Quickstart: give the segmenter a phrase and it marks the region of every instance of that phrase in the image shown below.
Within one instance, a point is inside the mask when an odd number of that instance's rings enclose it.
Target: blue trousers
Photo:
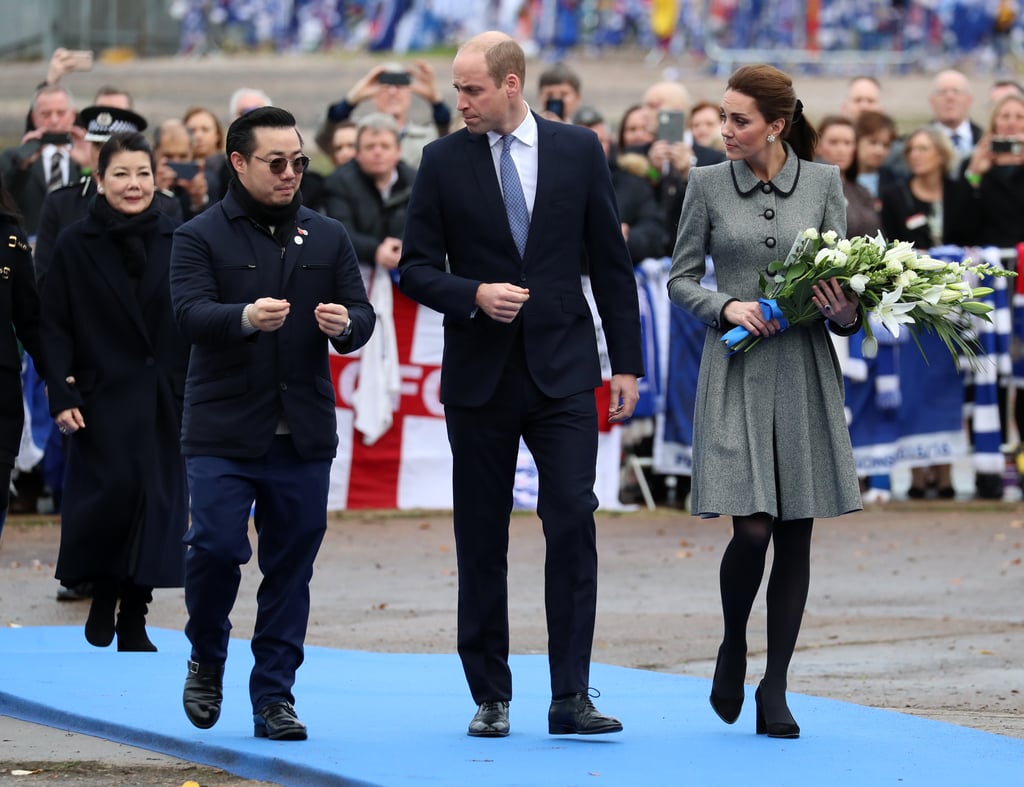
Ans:
[[[304,460],[298,455],[289,436],[276,436],[267,455],[252,460],[204,456],[185,457],[191,496],[191,525],[183,540],[189,547],[186,558],[185,599],[189,618],[184,631],[192,646],[192,659],[205,666],[225,663],[231,626],[229,616],[237,596],[242,566],[253,556],[247,531],[250,511],[254,509],[258,564],[263,577],[257,593],[257,614],[251,646],[256,661],[250,677],[250,693],[254,712],[274,701],[295,702],[291,691],[297,670],[304,658],[303,648],[310,608],[309,584],[315,559],[326,529],[326,508],[331,460]]]

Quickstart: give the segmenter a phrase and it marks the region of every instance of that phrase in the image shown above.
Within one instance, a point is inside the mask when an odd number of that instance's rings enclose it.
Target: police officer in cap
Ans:
[[[97,192],[97,182],[94,176],[100,149],[112,134],[123,132],[142,132],[148,125],[144,118],[131,110],[102,105],[87,107],[80,112],[75,124],[86,130],[85,139],[91,143],[91,157],[79,182],[55,190],[46,196],[42,208],[34,255],[35,272],[38,288],[42,289],[52,253],[58,235],[63,228],[87,215],[89,199]],[[154,203],[160,211],[169,215],[178,222],[182,221],[181,209],[176,198],[158,190],[154,195]]]

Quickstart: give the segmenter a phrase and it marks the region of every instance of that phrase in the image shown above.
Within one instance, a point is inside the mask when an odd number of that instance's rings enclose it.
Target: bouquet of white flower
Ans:
[[[901,241],[888,242],[880,235],[839,239],[834,231],[820,233],[811,227],[800,234],[785,260],[771,262],[760,280],[763,297],[759,299],[765,318],[778,318],[782,328],[822,319],[812,299],[812,284],[835,277],[859,297],[859,309],[866,335],[861,350],[865,357],[875,357],[878,345],[866,316],[873,315],[898,339],[902,325],[907,325],[919,347],[917,336],[921,331],[929,331],[937,335],[956,358],[958,352],[973,361],[975,355],[974,343],[961,332],[964,313],[988,320],[993,306],[974,300],[994,291],[987,287],[972,287],[963,279],[968,272],[981,279],[987,276],[1017,276],[1014,272],[965,259],[959,262],[940,261],[914,249],[912,243]],[[750,350],[760,340],[740,326],[726,332],[722,339],[733,354]]]

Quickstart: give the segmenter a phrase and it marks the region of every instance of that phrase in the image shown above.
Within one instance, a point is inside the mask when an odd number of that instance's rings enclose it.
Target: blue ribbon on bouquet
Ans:
[[[785,330],[789,325],[775,299],[758,298],[764,320],[777,319],[780,325],[780,330]],[[739,345],[750,337],[750,332],[742,326],[736,326],[724,334],[721,339],[731,351],[730,355],[742,349]]]

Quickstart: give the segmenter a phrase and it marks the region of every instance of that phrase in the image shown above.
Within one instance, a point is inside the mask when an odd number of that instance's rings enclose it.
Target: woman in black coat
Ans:
[[[1013,249],[1024,240],[1024,96],[1009,95],[999,101],[993,110],[987,133],[979,140],[956,183],[950,213],[948,242],[968,246],[994,246]]]
[[[184,575],[183,535],[187,526],[187,487],[179,440],[188,349],[174,322],[169,293],[169,266],[174,222],[154,208],[154,160],[148,144],[141,134],[114,134],[101,150],[98,167],[100,187],[85,218],[69,226],[58,238],[43,292],[43,337],[50,407],[58,427],[69,436],[57,578],[69,587],[91,579],[95,590],[84,634],[91,644],[104,647],[117,635],[118,650],[155,650],[145,631],[145,616],[153,587],[182,587]]]
[[[10,481],[15,459],[19,451],[23,429],[24,413],[21,379],[22,360],[19,342],[33,358],[38,369],[42,372],[39,331],[40,304],[36,289],[31,251],[27,243],[18,211],[5,189],[0,186],[0,325],[5,326],[0,332],[0,534],[8,511]]]
[[[903,152],[910,174],[909,180],[895,182],[882,189],[882,230],[887,239],[911,242],[922,252],[949,241],[950,195],[957,187],[950,174],[955,161],[955,153],[946,135],[935,127],[927,126],[913,131],[906,137]],[[908,437],[918,445],[931,445],[930,435],[957,433],[961,427],[962,396],[946,395],[937,398],[929,393],[936,390],[945,394],[962,391],[963,381],[957,365],[949,362],[944,345],[935,334],[925,332],[916,338],[925,355],[912,348],[900,355],[899,372],[901,380],[914,380],[916,385],[902,384],[899,420],[905,441]],[[950,461],[925,466],[918,464],[911,467],[911,484],[907,495],[912,499],[923,499],[928,493],[928,488],[933,487],[940,498],[952,499],[956,494],[952,482],[952,465]]]

